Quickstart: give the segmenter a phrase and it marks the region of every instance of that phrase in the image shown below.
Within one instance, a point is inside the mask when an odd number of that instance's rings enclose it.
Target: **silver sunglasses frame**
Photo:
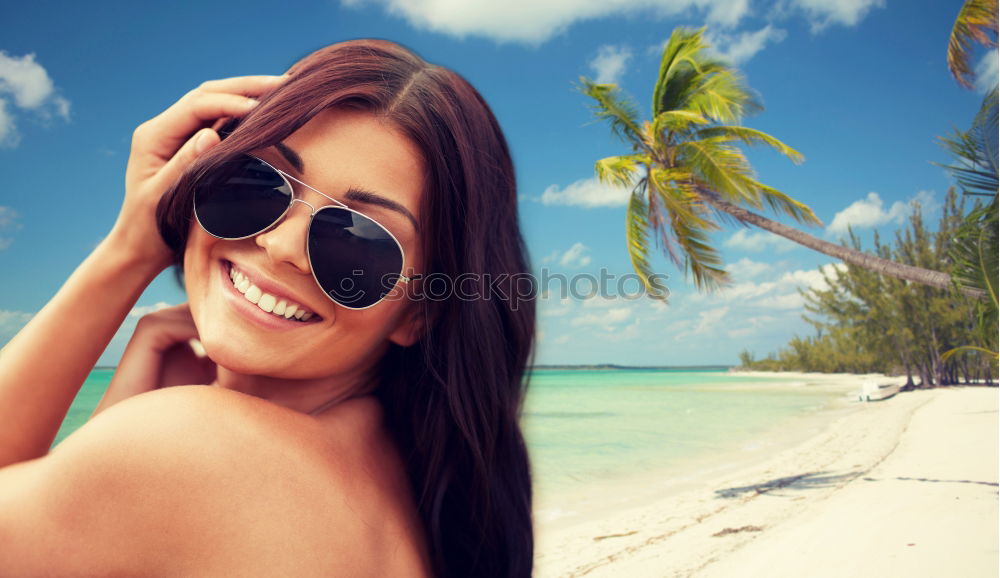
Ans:
[[[200,221],[197,210],[193,210],[195,218],[202,230],[211,236],[223,240],[242,240],[255,237],[276,227],[286,216],[296,201],[310,208],[309,223],[306,238],[306,253],[310,267],[310,271],[317,285],[328,299],[340,306],[352,310],[364,310],[375,306],[385,300],[392,288],[378,300],[371,304],[364,307],[353,307],[342,303],[333,298],[323,287],[316,276],[309,248],[309,235],[317,213],[328,208],[339,208],[361,216],[369,220],[387,233],[400,251],[402,265],[397,282],[409,283],[412,279],[404,275],[406,256],[402,245],[389,229],[375,219],[361,212],[351,208],[342,202],[287,173],[275,167],[266,161],[250,154],[243,155],[264,164],[279,175],[285,182],[291,192],[291,199],[284,211],[269,225],[265,228],[252,234],[241,237],[224,237],[211,233]],[[325,205],[317,208],[303,199],[297,197],[297,192],[291,181],[303,186],[329,200],[334,205]],[[195,189],[194,196],[198,195]]]

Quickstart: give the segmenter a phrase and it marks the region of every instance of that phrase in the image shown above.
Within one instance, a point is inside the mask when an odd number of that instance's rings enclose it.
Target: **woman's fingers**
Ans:
[[[156,190],[165,190],[178,180],[183,173],[200,155],[220,142],[220,137],[215,131],[209,128],[205,128],[198,131],[169,158],[155,174],[148,179],[149,186]]]
[[[197,90],[201,90],[205,92],[218,92],[240,94],[247,96],[256,96],[268,91],[279,85],[288,77],[284,75],[277,76],[271,75],[253,75],[206,81],[199,86]]]
[[[248,76],[207,82],[188,93],[162,113],[139,126],[133,135],[132,150],[134,156],[143,157],[141,162],[129,167],[137,176],[148,176],[150,170],[155,170],[174,155],[195,131],[211,124],[219,118],[230,117],[243,117],[256,106],[258,97],[279,85],[286,78],[279,76]]]

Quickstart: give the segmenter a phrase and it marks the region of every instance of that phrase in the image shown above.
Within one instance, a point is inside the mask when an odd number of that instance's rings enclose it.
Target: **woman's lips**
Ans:
[[[275,321],[279,321],[283,325],[287,323],[300,325],[320,321],[321,317],[297,302],[292,300],[263,291],[248,275],[231,262],[223,262],[223,271],[228,278],[234,291],[238,295],[248,304],[253,305],[256,310],[265,314]]]

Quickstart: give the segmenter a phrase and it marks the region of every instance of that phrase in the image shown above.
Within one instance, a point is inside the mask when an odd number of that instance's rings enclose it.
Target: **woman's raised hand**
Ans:
[[[287,77],[281,76],[244,76],[206,82],[185,95],[162,113],[143,123],[134,131],[126,176],[126,193],[121,211],[110,236],[117,247],[131,252],[131,256],[164,269],[171,264],[171,255],[158,234],[155,219],[156,206],[164,192],[176,181],[198,156],[219,143],[219,135],[209,127],[221,118],[244,116],[258,104],[256,98],[277,87]]]
[[[126,398],[148,391],[176,385],[210,384],[215,380],[216,370],[215,364],[205,356],[197,340],[198,335],[187,303],[146,314],[140,319],[115,372],[112,381],[100,403],[94,411],[95,415],[110,406]]]

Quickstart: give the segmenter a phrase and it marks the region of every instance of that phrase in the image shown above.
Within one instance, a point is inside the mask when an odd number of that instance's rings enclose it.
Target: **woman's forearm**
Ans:
[[[73,400],[90,371],[145,288],[163,268],[163,264],[134,257],[110,236],[104,240],[76,270],[57,293],[7,345],[0,356],[0,467],[41,456],[47,452]]]

